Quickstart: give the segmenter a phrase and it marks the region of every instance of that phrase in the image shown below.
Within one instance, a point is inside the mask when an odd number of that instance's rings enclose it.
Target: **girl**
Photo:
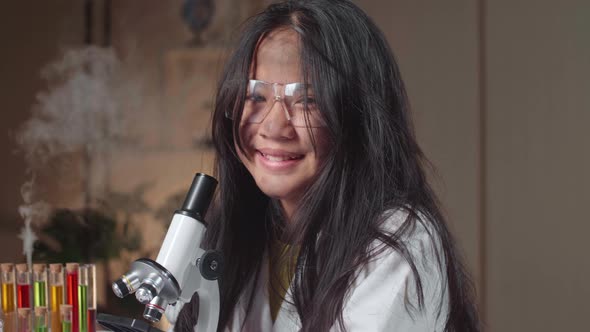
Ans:
[[[217,155],[216,174],[220,184],[218,194],[208,218],[207,244],[224,253],[226,266],[221,283],[220,331],[478,331],[478,319],[472,296],[472,285],[462,265],[432,189],[427,182],[424,170],[425,159],[416,142],[411,124],[407,96],[395,60],[383,35],[365,13],[348,0],[296,0],[274,4],[247,22],[237,47],[227,63],[218,86],[212,131]],[[175,328],[181,331],[192,330],[197,304],[193,302],[182,310]]]

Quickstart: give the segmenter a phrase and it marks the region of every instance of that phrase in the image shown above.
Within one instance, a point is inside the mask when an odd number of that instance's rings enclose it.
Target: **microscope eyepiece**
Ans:
[[[203,221],[217,185],[217,179],[203,173],[197,173],[194,178],[181,209],[182,211],[197,215],[199,220]]]

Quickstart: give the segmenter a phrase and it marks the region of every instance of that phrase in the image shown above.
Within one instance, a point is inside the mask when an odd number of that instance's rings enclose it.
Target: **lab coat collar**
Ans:
[[[268,253],[265,253],[258,279],[254,291],[251,309],[246,317],[246,309],[248,302],[247,296],[242,295],[237,305],[231,326],[226,331],[260,332],[273,331],[280,332],[299,331],[301,327],[300,319],[296,309],[292,303],[292,299],[291,288],[288,289],[275,321],[272,321],[270,309],[268,284],[269,280],[269,268]],[[249,285],[247,291],[242,294],[251,294],[251,289],[254,285],[253,280]]]

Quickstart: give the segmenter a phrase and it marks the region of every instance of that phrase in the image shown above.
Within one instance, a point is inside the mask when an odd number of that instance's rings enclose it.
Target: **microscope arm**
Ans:
[[[176,305],[169,305],[164,313],[171,324],[175,326],[179,314],[185,304],[190,302],[193,295],[196,291],[198,298],[198,307],[199,309],[197,323],[194,327],[194,332],[209,331],[216,331],[220,309],[219,286],[217,278],[220,271],[222,262],[217,253],[213,251],[206,252],[199,248],[198,256],[201,257],[197,260],[196,265],[191,264],[187,273],[187,278],[185,285]],[[213,256],[215,264],[220,264],[212,270],[209,265]],[[207,266],[199,266],[203,263],[207,264]]]

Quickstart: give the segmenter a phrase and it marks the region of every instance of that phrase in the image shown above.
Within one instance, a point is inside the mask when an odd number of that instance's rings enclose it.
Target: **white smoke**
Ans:
[[[29,166],[34,169],[39,163],[44,164],[52,157],[62,153],[73,152],[83,148],[91,150],[99,148],[121,131],[119,108],[117,102],[117,77],[119,62],[112,49],[93,47],[67,51],[61,60],[46,67],[42,74],[52,88],[37,95],[37,102],[33,109],[32,117],[25,123],[17,139],[19,144],[23,148]]]
[[[35,182],[36,174],[46,166],[51,159],[65,153],[82,151],[90,160],[122,132],[123,124],[119,104],[120,97],[122,93],[120,75],[120,62],[112,49],[91,46],[81,49],[67,50],[59,61],[48,65],[42,72],[42,77],[47,81],[49,89],[37,94],[31,117],[23,126],[16,137],[18,143],[24,154],[30,179],[20,188],[24,204],[19,207],[19,212],[24,221],[24,225],[19,236],[23,241],[23,252],[26,256],[28,264],[32,264],[33,245],[37,239],[32,226],[40,226],[46,221],[51,209],[48,203],[36,199]]]

